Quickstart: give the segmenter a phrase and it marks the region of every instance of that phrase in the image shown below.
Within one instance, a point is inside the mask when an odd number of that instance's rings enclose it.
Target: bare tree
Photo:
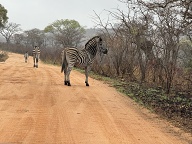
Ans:
[[[131,4],[129,1],[125,1],[125,3],[127,3],[129,11],[127,12],[129,13],[125,13],[119,9],[118,8],[116,13],[112,12],[112,16],[117,19],[121,22],[121,26],[123,30],[122,29],[122,34],[127,37],[127,38],[131,44],[132,48],[135,44],[136,47],[135,48],[137,52],[137,59],[139,67],[140,73],[141,73],[140,78],[140,82],[145,82],[146,80],[146,76],[148,61],[153,59],[154,57],[153,51],[152,50],[153,44],[149,31],[152,30],[150,26],[150,22],[152,21],[151,15],[150,15],[147,10],[146,12],[143,6],[138,4],[136,1],[132,1]]]
[[[134,55],[131,55],[134,53],[134,49],[132,49],[131,42],[132,41],[129,34],[125,32],[123,25],[124,24],[112,24],[109,19],[108,19],[105,24],[99,15],[95,13],[94,22],[95,20],[96,26],[97,27],[99,27],[101,32],[105,38],[107,43],[107,47],[109,47],[109,52],[108,54],[109,60],[113,65],[113,67],[109,66],[110,68],[114,68],[116,72],[116,75],[119,76],[124,77],[127,73],[128,72],[128,76],[129,76],[131,80],[136,80],[136,79],[133,72],[134,70],[133,64],[134,65],[133,59],[135,58]],[[112,15],[115,13],[109,12],[111,16]],[[129,62],[128,60],[129,58]]]
[[[20,24],[12,23],[6,23],[3,28],[2,26],[0,29],[0,34],[5,38],[7,43],[10,43],[10,41],[13,35],[18,32],[21,31]]]
[[[159,40],[157,44],[161,49],[161,55],[158,56],[162,58],[161,64],[163,67],[164,72],[165,76],[164,79],[165,83],[164,86],[166,89],[167,93],[170,93],[170,90],[172,86],[173,80],[176,70],[177,64],[178,54],[180,47],[180,37],[186,33],[184,33],[187,29],[186,23],[186,18],[182,18],[183,16],[179,9],[181,6],[181,10],[184,10],[185,5],[183,5],[184,3],[180,1],[164,1],[164,3],[152,3],[154,4],[148,3],[146,4],[150,11],[154,13],[157,17],[157,21],[153,23],[157,31],[158,36],[157,34]]]
[[[173,81],[178,65],[178,58],[180,46],[180,37],[187,34],[191,37],[191,31],[190,27],[191,23],[190,16],[191,18],[191,1],[187,0],[179,1],[181,0],[163,0],[159,1],[131,0],[118,0],[123,3],[124,3],[128,6],[128,10],[125,12],[117,8],[116,12],[108,11],[113,20],[114,19],[119,22],[116,27],[110,22],[110,16],[104,24],[100,16],[96,14],[96,26],[102,27],[106,37],[109,37],[108,45],[111,43],[110,48],[112,51],[110,57],[115,69],[116,69],[117,74],[122,73],[131,73],[134,78],[134,70],[138,68],[137,72],[139,72],[140,82],[152,82],[158,85],[162,85],[166,92],[170,93],[171,88],[173,85]],[[109,29],[112,29],[112,33],[109,32]],[[125,71],[126,67],[128,69]]]

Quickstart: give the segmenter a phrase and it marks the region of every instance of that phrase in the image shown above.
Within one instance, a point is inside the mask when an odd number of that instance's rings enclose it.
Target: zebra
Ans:
[[[33,54],[34,67],[38,68],[38,63],[40,56],[40,51],[39,47],[35,46],[33,49],[32,55]]]
[[[28,56],[28,51],[26,51],[24,55],[25,61],[25,63],[27,63],[29,55]]]
[[[65,76],[64,84],[70,86],[71,86],[70,79],[70,73],[75,64],[77,63],[85,67],[85,74],[86,78],[85,80],[86,86],[89,86],[88,79],[88,74],[91,69],[91,65],[96,55],[97,51],[99,51],[101,55],[101,53],[107,54],[108,50],[103,46],[103,42],[101,37],[100,36],[96,36],[92,38],[85,44],[85,48],[81,50],[76,49],[78,48],[69,47],[64,49],[61,54],[62,58],[62,63],[61,72],[65,71],[64,72],[64,78]]]

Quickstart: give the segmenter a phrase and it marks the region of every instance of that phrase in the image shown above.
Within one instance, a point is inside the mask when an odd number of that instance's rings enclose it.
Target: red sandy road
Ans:
[[[27,143],[25,144],[35,143],[39,144],[44,143],[48,144],[52,143],[81,144],[188,144],[192,139],[191,135],[184,133],[180,130],[175,128],[168,123],[159,119],[154,114],[150,114],[147,110],[141,108],[128,98],[117,92],[112,88],[102,82],[96,80],[90,79],[90,87],[86,87],[84,83],[84,75],[72,70],[71,79],[72,87],[63,86],[63,74],[60,73],[60,67],[53,66],[40,63],[38,69],[33,67],[32,59],[31,56],[28,63],[24,63],[24,59],[23,55],[13,54],[9,54],[10,58],[4,63],[0,63],[0,143]]]

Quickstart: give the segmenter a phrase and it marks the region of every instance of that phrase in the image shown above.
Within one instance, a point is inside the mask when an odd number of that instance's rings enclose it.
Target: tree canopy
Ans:
[[[25,43],[29,44],[30,46],[34,47],[35,45],[40,46],[43,44],[45,37],[44,32],[43,31],[36,28],[29,30],[24,32],[25,38]]]
[[[55,38],[55,40],[59,43],[63,45],[63,47],[70,46],[77,46],[81,41],[81,40],[84,36],[85,30],[77,21],[73,20],[65,19],[66,20],[62,19],[54,22],[50,25],[49,25],[43,30],[46,32],[50,32],[54,34]]]
[[[5,23],[6,23],[8,19],[7,15],[7,11],[0,3],[0,27],[3,27]]]

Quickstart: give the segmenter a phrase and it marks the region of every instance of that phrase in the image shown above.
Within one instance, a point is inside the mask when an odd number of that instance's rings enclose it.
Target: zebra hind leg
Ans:
[[[69,85],[68,84],[66,73],[66,70],[64,70],[64,78],[65,78],[64,83],[65,85]]]
[[[87,66],[85,68],[85,73],[86,79],[85,80],[86,86],[89,86],[88,79],[88,73],[90,68],[91,67]]]
[[[72,67],[68,67],[66,70],[66,81],[68,86],[71,86],[70,79],[70,73],[72,69]]]
[[[68,85],[67,77],[66,72],[66,67],[64,70],[64,85]]]
[[[36,58],[36,68],[38,68],[38,58]]]
[[[33,67],[36,67],[36,59],[34,58],[33,57],[34,65]]]

